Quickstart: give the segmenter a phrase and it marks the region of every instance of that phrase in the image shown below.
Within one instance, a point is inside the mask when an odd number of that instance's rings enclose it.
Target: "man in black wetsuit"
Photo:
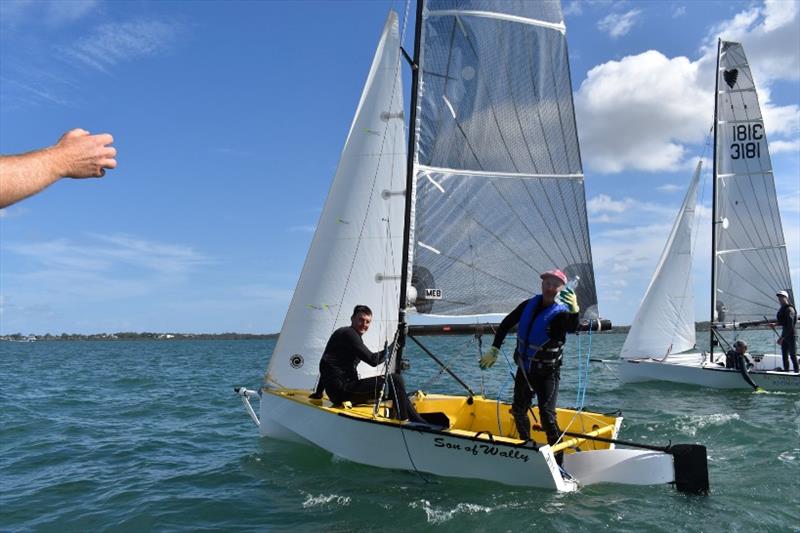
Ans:
[[[726,368],[740,370],[744,380],[756,391],[764,391],[753,382],[748,372],[753,365],[747,353],[748,345],[744,340],[740,339],[733,343],[733,348],[726,353]]]
[[[320,364],[320,381],[312,398],[321,398],[324,389],[333,404],[340,404],[346,401],[357,403],[367,403],[375,401],[383,392],[385,380],[383,375],[360,379],[356,368],[361,360],[374,367],[384,361],[385,354],[393,352],[393,347],[375,352],[371,352],[364,343],[362,337],[368,330],[372,319],[372,311],[367,305],[356,305],[351,318],[351,325],[337,329],[328,340]],[[425,423],[408,399],[403,380],[399,374],[391,373],[388,377],[388,398],[392,400],[394,408],[393,417],[414,422]]]
[[[523,302],[503,319],[495,335],[492,347],[481,357],[480,367],[485,370],[493,365],[506,335],[514,325],[519,324],[518,337],[514,358],[518,366],[515,378],[512,412],[520,439],[530,440],[531,425],[528,414],[534,392],[537,397],[541,423],[550,445],[556,444],[561,434],[557,422],[556,408],[560,378],[561,356],[567,333],[577,330],[579,308],[576,295],[570,288],[560,295],[563,303],[556,302],[556,296],[564,289],[567,279],[562,271],[556,269],[540,274],[542,294]],[[557,464],[562,465],[563,451],[556,454]]]
[[[787,291],[779,291],[776,294],[781,306],[777,314],[777,322],[781,329],[781,334],[777,341],[781,346],[784,372],[789,372],[789,360],[791,359],[792,366],[794,372],[798,372],[797,344],[795,328],[797,320],[797,314],[795,309],[789,301],[789,296]]]

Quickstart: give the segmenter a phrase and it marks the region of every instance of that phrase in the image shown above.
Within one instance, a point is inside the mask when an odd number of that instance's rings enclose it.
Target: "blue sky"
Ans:
[[[356,106],[388,8],[403,13],[405,2],[62,2],[5,0],[0,5],[0,153],[17,153],[53,144],[65,130],[76,127],[114,134],[119,166],[102,180],[63,180],[39,195],[0,211],[0,333],[155,331],[208,332],[274,332],[280,328]],[[601,314],[619,324],[629,324],[655,265],[712,120],[713,71],[716,35],[743,42],[759,85],[795,289],[800,285],[800,3],[784,0],[768,2],[665,1],[661,2],[605,1],[563,2],[583,159]],[[700,232],[695,283],[698,321],[707,317],[709,231]],[[708,227],[709,192],[706,187],[700,225]],[[405,46],[411,50],[413,33],[408,29]]]

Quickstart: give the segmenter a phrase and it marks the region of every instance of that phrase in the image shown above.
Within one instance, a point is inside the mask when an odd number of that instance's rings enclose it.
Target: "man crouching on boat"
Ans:
[[[561,304],[555,298],[563,290],[568,278],[562,271],[555,269],[541,274],[541,294],[523,302],[503,319],[494,337],[493,346],[480,358],[480,366],[484,371],[495,363],[505,336],[514,325],[519,324],[514,358],[518,366],[515,379],[512,412],[520,439],[529,441],[531,425],[528,414],[534,392],[536,393],[541,423],[550,445],[556,444],[560,436],[556,412],[562,353],[567,333],[577,330],[579,308],[576,295],[572,289],[568,289],[561,294]],[[562,465],[563,451],[556,454],[557,464]]]
[[[364,343],[362,337],[369,329],[372,319],[372,311],[367,305],[356,305],[351,316],[351,325],[337,329],[328,340],[320,364],[320,381],[312,398],[320,399],[324,390],[333,404],[340,404],[346,401],[354,403],[369,403],[375,401],[383,392],[385,380],[383,375],[359,379],[356,366],[362,361],[373,367],[384,361],[385,354],[393,352],[392,345],[385,351],[371,352]],[[391,373],[388,377],[388,396],[393,402],[394,407],[392,416],[404,420],[421,423],[425,423],[408,399],[403,380],[399,374]]]

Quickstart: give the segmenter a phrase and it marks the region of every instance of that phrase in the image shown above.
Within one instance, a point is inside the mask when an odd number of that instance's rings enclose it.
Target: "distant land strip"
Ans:
[[[10,335],[0,336],[0,341],[22,342],[45,341],[117,341],[146,340],[166,340],[170,341],[189,340],[259,340],[274,339],[278,338],[278,333],[262,334],[232,333],[211,334],[207,333],[164,333],[142,332],[119,332],[117,333],[75,334],[62,333],[58,335],[48,334],[40,335],[15,333]]]
[[[85,341],[144,340],[168,340],[172,341],[187,340],[262,340],[277,339],[279,333],[258,334],[238,333],[222,333],[218,334],[204,333],[165,333],[143,332],[119,332],[117,333],[73,334],[63,333],[55,335],[49,333],[42,335],[14,333],[14,334],[0,336],[0,341],[22,342],[43,341]],[[621,326],[615,326],[610,330],[602,332],[594,332],[593,335],[600,334],[619,334],[629,332],[630,326],[625,325]],[[696,323],[696,331],[708,331],[711,324],[707,321]],[[748,330],[767,329],[768,326],[747,327]]]

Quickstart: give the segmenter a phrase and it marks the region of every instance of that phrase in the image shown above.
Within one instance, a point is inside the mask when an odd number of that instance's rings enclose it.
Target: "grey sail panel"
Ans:
[[[586,316],[596,318],[597,299],[591,258],[582,169],[574,113],[565,35],[558,2],[463,2],[433,1],[426,3],[423,26],[415,169],[416,185],[414,267],[412,281],[418,293],[418,312],[450,316],[505,313],[539,290],[539,273],[556,267],[566,271],[570,277],[581,276],[578,297]],[[426,289],[437,289],[436,298],[426,299]]]
[[[783,230],[781,222],[764,124],[753,79],[743,48],[740,43],[722,42],[720,56],[717,128],[717,176],[716,180],[717,210],[715,264],[715,307],[718,321],[738,321],[757,320],[775,313],[775,291],[792,289]]]
[[[427,166],[466,170],[540,174],[573,174],[581,172],[581,168],[568,67],[565,34],[551,28],[466,14],[433,16],[425,19],[418,145],[418,163]],[[530,3],[527,10],[534,11],[538,4]],[[428,10],[434,12],[435,5],[428,4]]]

